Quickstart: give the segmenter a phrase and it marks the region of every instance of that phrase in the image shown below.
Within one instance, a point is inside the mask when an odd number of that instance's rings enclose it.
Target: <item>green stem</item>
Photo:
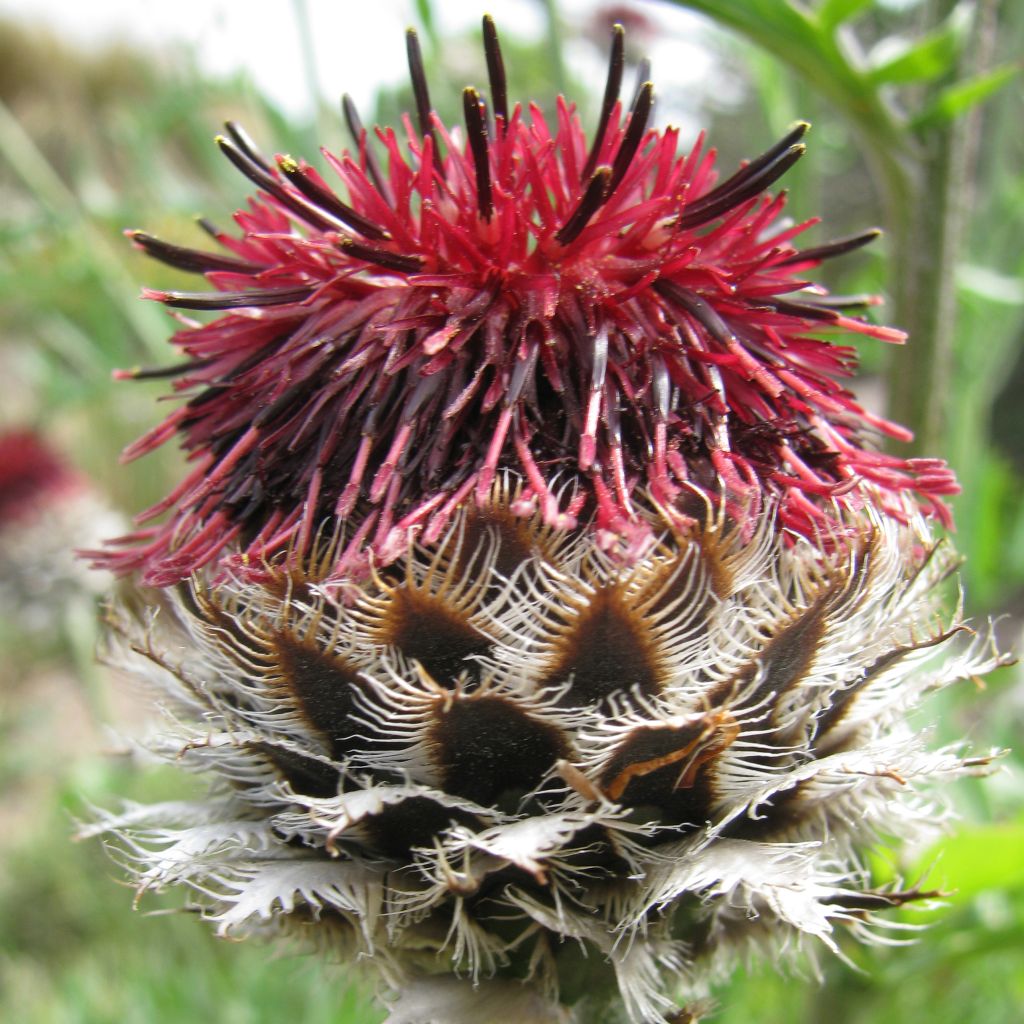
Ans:
[[[957,309],[955,277],[969,213],[980,109],[976,108],[967,115],[918,132],[913,160],[899,178],[892,176],[881,180],[892,249],[890,276],[894,303],[893,320],[909,333],[912,344],[891,359],[889,375],[889,413],[914,431],[913,454],[946,450]],[[999,0],[983,0],[978,9],[975,37],[969,51],[972,55],[971,73],[982,71],[991,60],[995,42],[995,10]],[[943,0],[933,6],[932,19],[934,24],[950,12],[955,0]]]
[[[950,375],[955,311],[953,282],[958,224],[948,208],[955,177],[955,140],[947,129],[934,130],[923,142],[922,156],[903,178],[883,181],[887,232],[890,242],[890,284],[893,299],[891,319],[910,335],[911,345],[894,352],[889,360],[888,403],[890,416],[914,431],[913,454],[934,451],[939,446]]]

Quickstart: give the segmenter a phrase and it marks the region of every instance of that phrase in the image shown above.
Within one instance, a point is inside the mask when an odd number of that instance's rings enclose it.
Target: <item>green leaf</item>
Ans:
[[[963,80],[943,89],[933,101],[911,121],[911,129],[918,131],[954,120],[972,107],[984,102],[1014,79],[1020,73],[1020,66],[1015,64],[1004,64],[986,73]]]
[[[853,62],[845,48],[811,8],[798,0],[673,0],[677,5],[700,11],[721,25],[733,29],[780,60],[801,77],[825,100],[835,105],[853,124],[863,139],[869,139],[873,158],[885,174],[900,175],[899,159],[909,140],[904,129],[867,77],[859,62]]]
[[[815,13],[820,24],[827,31],[831,32],[845,22],[855,18],[874,4],[874,0],[822,0]]]
[[[675,0],[678,6],[688,7],[701,12],[720,24],[731,27],[773,52],[782,49],[796,61],[806,53],[820,49],[823,40],[820,28],[809,13],[789,0]]]
[[[435,52],[439,52],[441,45],[441,41],[436,22],[432,0],[415,0],[415,7],[417,15]]]
[[[433,8],[430,0],[416,0],[415,5],[417,14],[425,28],[432,33],[435,29],[435,22],[433,14]]]
[[[965,38],[962,19],[957,19],[940,30],[925,36],[913,43],[896,55],[872,68],[867,74],[873,85],[896,85],[931,80],[953,69]]]

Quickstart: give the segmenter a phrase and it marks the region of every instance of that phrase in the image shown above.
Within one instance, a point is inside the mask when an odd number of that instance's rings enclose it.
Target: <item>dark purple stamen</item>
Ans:
[[[487,129],[486,122],[479,95],[473,87],[467,87],[463,92],[464,110],[467,129],[467,135],[474,162],[477,193],[477,204],[480,217],[489,221],[493,213],[493,205],[491,191]]]
[[[705,224],[765,190],[788,171],[803,155],[806,149],[803,144],[791,145],[772,161],[757,162],[761,165],[753,174],[750,170],[753,164],[743,169],[721,186],[687,206],[678,223],[681,228],[690,229]]]
[[[796,302],[790,300],[772,297],[764,300],[764,305],[774,309],[779,312],[807,319],[822,321],[832,321],[837,319],[838,313],[831,309],[824,306],[810,303]]]
[[[212,364],[212,359],[192,360],[165,367],[137,367],[127,371],[117,371],[116,375],[117,379],[146,380],[167,379],[179,376],[202,369]]]
[[[196,223],[203,231],[216,240],[220,240],[221,232],[213,222],[207,218],[199,215],[196,219]]]
[[[436,135],[431,120],[432,109],[419,40],[415,30],[409,28],[406,33],[407,58],[417,111],[418,124],[422,136],[431,138],[434,164],[439,174],[443,175],[443,165]]]
[[[608,186],[606,198],[615,191],[625,175],[642,142],[653,107],[654,86],[649,80],[641,87],[631,110],[630,120],[621,144],[613,162],[611,180]]]
[[[222,271],[246,274],[255,274],[264,269],[260,264],[236,258],[175,245],[161,240],[143,231],[131,230],[125,234],[149,256],[175,268],[194,273],[206,273],[216,271]],[[210,225],[211,233],[216,237],[216,229]]]
[[[346,254],[387,269],[405,273],[415,273],[422,269],[423,261],[418,257],[404,255],[364,244],[346,238],[339,241],[338,245]]]
[[[622,25],[616,23],[612,28],[612,42],[606,86],[599,118],[590,152],[581,176],[582,180],[588,180],[593,174],[606,133],[612,111],[619,98],[624,68],[624,42],[625,34]]]
[[[652,286],[659,293],[677,303],[699,322],[715,340],[726,346],[735,339],[734,333],[709,303],[697,294],[670,281],[660,280]]]
[[[495,118],[500,120],[505,127],[508,123],[508,106],[506,74],[495,23],[491,15],[484,15],[483,20],[483,31],[484,47],[490,87],[491,101]]]
[[[635,107],[638,101],[640,93],[646,83],[651,80],[652,68],[652,64],[649,58],[645,57],[640,60],[637,67],[636,83],[630,103],[630,108]]]
[[[218,136],[215,141],[221,150],[233,164],[240,171],[261,189],[269,194],[307,223],[321,231],[335,231],[345,226],[335,218],[329,216],[313,207],[305,200],[288,191],[268,171],[223,136]]]
[[[262,154],[251,138],[239,124],[230,120],[225,122],[225,129],[236,146],[248,159],[268,173],[272,172],[271,162]]]
[[[785,265],[810,261],[819,261],[846,254],[871,243],[881,236],[882,232],[877,227],[861,233],[849,236],[815,247],[804,249],[781,261],[779,265]]]
[[[792,158],[780,171],[776,162],[790,153],[810,127],[809,122],[798,122],[790,132],[762,154],[746,164],[728,179],[688,205],[679,225],[685,227],[692,227],[712,219],[720,213],[765,188],[784,173],[796,158]],[[776,171],[773,177],[768,177],[768,170],[774,166]],[[804,151],[801,146],[798,156]]]
[[[386,230],[360,214],[315,181],[292,158],[285,156],[278,159],[278,165],[282,173],[314,204],[365,237],[372,240],[384,240],[390,237]]]
[[[809,296],[802,301],[807,305],[838,311],[863,309],[877,304],[877,297],[869,294],[862,293],[850,295],[829,295],[827,297]]]
[[[597,211],[605,201],[609,192],[609,183],[612,177],[612,169],[605,166],[597,169],[587,186],[575,210],[563,226],[554,236],[556,241],[563,245],[568,245],[577,238]]]
[[[386,199],[389,205],[393,205],[393,198],[392,193],[375,153],[370,146],[367,132],[360,118],[354,103],[348,94],[344,94],[342,98],[342,107],[347,126],[354,140],[356,148],[365,152],[366,168],[369,177],[379,194]]]
[[[302,302],[314,291],[310,285],[302,287],[259,291],[227,292],[149,292],[146,297],[154,298],[166,305],[171,307],[196,310],[220,310],[253,307],[267,307]]]

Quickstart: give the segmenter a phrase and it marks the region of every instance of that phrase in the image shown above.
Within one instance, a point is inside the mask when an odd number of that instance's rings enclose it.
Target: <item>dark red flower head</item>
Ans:
[[[13,524],[36,519],[54,500],[84,488],[84,482],[73,469],[58,455],[41,435],[33,430],[23,428],[0,432],[0,532]]]
[[[172,308],[222,311],[210,324],[187,321],[173,339],[186,361],[168,372],[186,401],[125,453],[131,459],[177,436],[191,458],[192,471],[165,500],[139,517],[143,523],[168,513],[165,523],[126,537],[102,562],[120,570],[142,569],[144,582],[162,586],[238,550],[250,560],[305,547],[325,519],[347,526],[340,568],[348,571],[369,553],[386,560],[405,548],[411,535],[437,539],[459,505],[487,499],[497,474],[510,471],[522,482],[515,508],[563,528],[587,520],[607,545],[636,551],[651,530],[639,509],[652,501],[684,523],[695,494],[750,512],[773,503],[783,527],[808,536],[835,529],[843,508],[869,503],[901,519],[913,514],[919,501],[945,519],[940,496],[956,490],[950,471],[938,460],[902,460],[870,449],[866,432],[905,438],[907,432],[867,414],[835,380],[854,370],[855,351],[812,335],[848,331],[899,343],[904,334],[850,315],[850,301],[831,297],[805,277],[821,261],[869,242],[877,231],[798,251],[792,241],[811,224],[780,225],[784,199],[765,192],[802,154],[805,123],[718,185],[703,137],[681,152],[677,129],[652,130],[653,85],[643,81],[628,107],[621,102],[623,31],[614,29],[609,75],[597,128],[589,144],[573,108],[560,98],[553,123],[536,108],[509,107],[501,54],[491,20],[483,22],[490,97],[464,90],[465,129],[449,130],[432,111],[415,35],[407,37],[418,118],[405,120],[403,142],[391,128],[365,132],[350,102],[344,106],[359,151],[323,155],[336,180],[332,185],[311,166],[281,155],[272,163],[232,123],[218,145],[260,191],[236,217],[238,236],[205,226],[227,253],[189,251],[134,230],[128,234],[145,252],[175,266],[204,274],[214,291],[145,293]]]

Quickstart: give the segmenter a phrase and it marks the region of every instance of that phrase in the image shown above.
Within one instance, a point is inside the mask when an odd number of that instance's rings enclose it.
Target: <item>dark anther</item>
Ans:
[[[877,296],[867,293],[847,295],[832,295],[822,296],[812,295],[807,297],[802,304],[816,308],[828,309],[837,312],[848,310],[862,310],[878,303]]]
[[[283,174],[314,204],[365,237],[374,240],[382,240],[390,237],[384,229],[357,212],[331,192],[320,185],[306,174],[296,161],[288,156],[278,157],[278,165]]]
[[[810,128],[810,122],[800,121],[781,139],[764,153],[748,163],[744,169],[749,173],[756,173],[773,162],[801,140]]]
[[[612,175],[607,194],[611,195],[621,182],[639,148],[644,136],[653,105],[654,86],[649,80],[642,86],[632,107],[629,123],[612,166]]]
[[[747,178],[742,185],[733,192],[723,195],[714,202],[694,208],[688,208],[679,221],[681,227],[689,229],[708,222],[762,192],[788,171],[805,152],[806,146],[796,144],[774,163],[766,167],[756,175]]]
[[[362,244],[350,239],[343,239],[337,244],[346,254],[384,268],[404,273],[415,273],[422,269],[423,263],[419,257],[402,255],[372,246]]]
[[[697,202],[704,204],[715,201],[725,195],[733,193],[752,177],[774,162],[802,139],[810,127],[809,123],[801,121],[797,123],[785,136],[763,153],[747,163],[728,179],[710,191]]]
[[[415,98],[419,128],[422,135],[431,139],[434,164],[439,173],[443,175],[443,166],[436,136],[431,121],[431,105],[419,40],[415,30],[409,28],[406,33],[407,55],[411,81]]]
[[[630,109],[634,108],[638,101],[641,92],[645,84],[651,80],[652,65],[651,60],[647,57],[643,57],[637,66],[636,83],[629,105]]]
[[[609,191],[609,185],[612,175],[612,169],[606,166],[597,169],[587,186],[574,212],[554,236],[561,245],[568,245],[577,238],[606,199]]]
[[[483,32],[485,53],[490,86],[491,101],[495,118],[500,118],[504,126],[508,124],[508,106],[506,74],[494,20],[490,15],[483,15]]]
[[[214,223],[205,217],[200,216],[195,219],[197,224],[203,231],[216,240],[219,240],[221,233]]]
[[[600,149],[603,143],[612,111],[619,97],[624,69],[624,30],[621,24],[615,24],[612,28],[612,42],[607,80],[599,119],[590,152],[581,177],[583,181],[590,178],[596,166]]]
[[[797,142],[810,126],[805,122],[801,122],[786,136],[763,154],[742,168],[725,182],[688,205],[679,222],[681,228],[691,228],[707,222],[764,190],[781,177],[805,153],[805,147]]]
[[[504,401],[505,407],[512,407],[518,400],[528,382],[532,381],[539,353],[539,348],[537,344],[531,344],[525,358],[517,358],[512,368]]]
[[[797,302],[775,297],[771,297],[761,300],[763,304],[781,313],[806,319],[821,321],[835,321],[838,315],[836,311],[823,304]]]
[[[810,248],[800,251],[781,261],[778,265],[796,264],[813,261],[819,261],[846,254],[873,242],[883,233],[877,228],[873,228],[866,231],[829,242],[819,246]]]
[[[225,122],[224,127],[234,144],[254,163],[268,173],[271,171],[271,164],[262,154],[253,141],[239,124],[230,120]]]
[[[223,271],[247,274],[254,274],[264,269],[261,265],[233,257],[210,253],[168,243],[142,231],[132,230],[125,234],[148,255],[170,266],[190,272],[203,273],[214,271]],[[216,228],[212,233],[216,234]]]
[[[477,202],[479,214],[484,220],[489,220],[493,212],[489,164],[489,151],[486,124],[478,92],[474,88],[468,87],[463,91],[464,111],[467,129],[467,135],[474,162],[477,192]]]
[[[118,371],[118,378],[129,378],[133,380],[151,380],[177,377],[210,366],[214,359],[192,360],[170,366],[150,368],[136,367],[128,371]]]
[[[259,187],[269,191],[280,187],[269,171],[260,163],[254,160],[231,140],[219,135],[214,138],[217,145],[234,166]]]
[[[308,298],[312,291],[312,287],[304,286],[298,288],[245,292],[179,292],[175,291],[158,293],[160,302],[171,307],[198,310],[217,310],[254,307],[266,307],[300,302]]]
[[[305,402],[309,400],[311,393],[316,386],[308,378],[302,377],[284,390],[282,394],[262,407],[261,411],[251,420],[252,427],[260,430],[270,424],[278,425],[289,417],[284,414],[291,414]]]
[[[215,141],[234,166],[261,189],[273,196],[283,205],[312,226],[323,231],[335,231],[340,226],[338,222],[315,209],[304,199],[286,190],[277,179],[259,163],[254,161],[249,155],[223,136],[218,136]]]
[[[376,156],[369,144],[367,134],[354,103],[348,94],[344,94],[342,98],[342,107],[347,126],[357,149],[365,151],[366,169],[370,179],[379,194],[385,198],[389,205],[393,205],[393,196]]]
[[[665,297],[677,303],[699,322],[714,339],[726,346],[734,340],[733,332],[710,304],[694,292],[684,288],[671,281],[661,280],[654,284],[655,290]]]

